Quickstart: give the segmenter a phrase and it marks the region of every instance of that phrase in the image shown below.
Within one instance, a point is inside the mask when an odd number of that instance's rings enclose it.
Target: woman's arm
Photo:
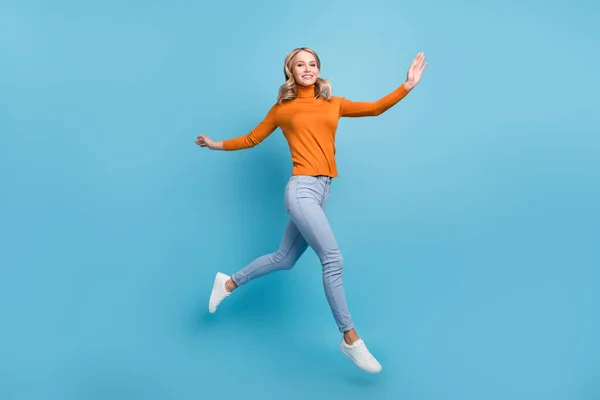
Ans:
[[[340,116],[347,117],[378,116],[392,107],[405,97],[418,83],[427,64],[424,60],[425,57],[423,53],[419,53],[415,58],[408,69],[406,81],[392,92],[376,101],[368,102],[355,102],[341,97],[340,108]]]
[[[341,98],[340,105],[340,117],[356,117],[377,116],[383,113],[403,99],[410,91],[405,84],[403,84],[392,92],[376,101],[368,102],[357,102],[349,100],[345,98]]]
[[[263,120],[252,130],[247,134],[234,138],[222,141],[215,142],[205,135],[198,135],[196,142],[200,147],[207,147],[212,150],[221,150],[230,151],[251,148],[259,144],[273,132],[274,132],[278,125],[276,119],[276,109],[277,105],[273,105]]]

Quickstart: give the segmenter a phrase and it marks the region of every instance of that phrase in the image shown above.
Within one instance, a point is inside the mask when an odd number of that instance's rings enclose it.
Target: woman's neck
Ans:
[[[297,85],[297,97],[300,98],[314,98],[315,96],[315,85],[305,86]]]

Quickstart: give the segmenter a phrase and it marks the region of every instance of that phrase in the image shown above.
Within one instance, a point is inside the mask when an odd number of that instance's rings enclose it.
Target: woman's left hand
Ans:
[[[408,90],[410,90],[416,86],[419,82],[421,78],[422,74],[426,67],[428,63],[424,62],[425,58],[424,53],[419,53],[415,58],[411,64],[408,70],[405,85]]]

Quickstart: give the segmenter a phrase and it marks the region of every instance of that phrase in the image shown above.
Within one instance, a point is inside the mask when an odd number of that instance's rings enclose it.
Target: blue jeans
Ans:
[[[291,269],[309,246],[315,251],[322,265],[322,278],[326,297],[340,332],[346,332],[354,327],[346,302],[342,279],[343,259],[332,231],[324,212],[330,192],[331,178],[326,176],[315,176],[297,175],[290,178],[285,190],[284,203],[289,219],[285,228],[282,240],[277,251],[256,258],[241,270],[232,275],[232,279],[237,285],[241,286],[254,279],[275,271]]]

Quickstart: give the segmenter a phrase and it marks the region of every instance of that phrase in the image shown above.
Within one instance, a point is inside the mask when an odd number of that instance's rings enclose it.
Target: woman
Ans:
[[[324,212],[332,179],[338,176],[335,159],[335,136],[339,117],[359,117],[380,115],[404,98],[418,83],[427,64],[422,53],[417,55],[408,69],[406,81],[391,93],[374,102],[354,102],[341,97],[333,96],[330,82],[319,77],[320,59],[314,51],[308,48],[296,48],[284,60],[285,83],[280,87],[277,102],[272,106],[263,120],[246,135],[216,143],[205,135],[198,135],[196,142],[199,146],[215,150],[230,151],[251,148],[260,143],[279,126],[287,140],[292,157],[293,171],[285,190],[284,203],[289,218],[278,250],[257,258],[230,276],[220,272],[216,275],[209,301],[209,312],[214,313],[218,305],[236,289],[252,280],[274,271],[291,269],[309,246],[315,251],[321,261],[323,282],[326,296],[339,330],[344,335],[339,349],[366,372],[379,373],[382,368],[379,362],[374,358],[356,332],[353,321],[347,306],[342,281],[343,258]]]

